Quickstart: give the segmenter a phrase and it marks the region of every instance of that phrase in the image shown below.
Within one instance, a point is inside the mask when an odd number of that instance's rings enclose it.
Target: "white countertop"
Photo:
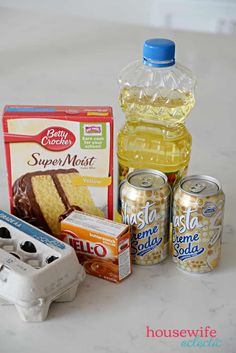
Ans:
[[[52,352],[111,353],[157,352],[164,353],[193,352],[194,348],[180,348],[181,338],[146,338],[146,324],[155,329],[193,329],[209,326],[217,331],[217,337],[223,340],[221,348],[201,348],[202,352],[217,352],[236,353],[236,231],[234,214],[236,207],[235,167],[236,153],[235,133],[236,129],[235,104],[236,60],[235,37],[184,32],[170,32],[149,28],[98,22],[74,17],[44,16],[40,13],[17,11],[0,8],[0,104],[26,104],[113,105],[117,132],[124,118],[117,104],[118,87],[115,79],[121,68],[140,55],[143,41],[148,38],[160,36],[174,39],[177,44],[177,58],[197,75],[198,81],[196,104],[187,124],[193,136],[193,149],[189,173],[209,174],[220,179],[227,197],[221,266],[214,272],[203,275],[187,275],[177,270],[170,259],[159,265],[150,267],[134,267],[133,275],[118,285],[88,276],[79,289],[77,299],[70,303],[52,304],[47,321],[39,324],[24,323],[19,319],[14,306],[0,306],[0,351],[4,353]],[[0,207],[8,211],[3,145],[1,140],[0,181]]]

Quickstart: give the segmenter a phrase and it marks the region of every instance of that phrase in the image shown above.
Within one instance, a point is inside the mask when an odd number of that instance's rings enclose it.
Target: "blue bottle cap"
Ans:
[[[143,49],[143,63],[148,66],[155,67],[166,67],[171,66],[175,64],[175,44],[173,41],[166,39],[160,38],[156,38],[158,39],[150,39],[145,41]]]

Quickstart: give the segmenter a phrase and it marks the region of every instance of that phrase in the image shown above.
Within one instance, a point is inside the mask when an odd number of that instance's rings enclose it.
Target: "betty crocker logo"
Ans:
[[[40,137],[40,144],[45,148],[52,151],[61,151],[65,150],[69,148],[75,143],[76,139],[75,135],[69,130],[65,128],[61,127],[54,126],[46,129],[41,132]]]
[[[36,135],[25,135],[17,134],[5,133],[5,143],[24,142],[34,142],[39,144],[45,148],[52,151],[62,151],[67,149],[71,147],[75,143],[76,139],[75,135],[69,130],[65,128],[56,126],[52,126],[45,129]]]

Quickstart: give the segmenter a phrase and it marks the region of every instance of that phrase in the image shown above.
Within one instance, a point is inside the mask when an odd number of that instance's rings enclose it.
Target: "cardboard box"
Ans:
[[[6,106],[4,110],[3,123],[3,128],[8,175],[9,193],[12,213],[24,220],[51,234],[60,237],[60,226],[59,221],[64,218],[67,213],[74,209],[104,217],[113,218],[113,120],[111,107],[29,106]]]
[[[61,223],[61,239],[73,246],[80,262],[84,266],[87,273],[114,282],[119,282],[128,276],[131,272],[130,235],[129,226],[86,214],[76,211],[74,211],[66,218]]]

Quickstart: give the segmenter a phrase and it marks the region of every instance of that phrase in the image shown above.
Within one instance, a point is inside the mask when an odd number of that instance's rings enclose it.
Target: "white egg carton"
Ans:
[[[10,303],[14,304],[21,318],[25,321],[42,321],[46,319],[50,304],[54,301],[62,302],[67,301],[72,301],[75,297],[79,283],[83,281],[85,274],[84,268],[80,265],[74,250],[70,245],[66,244],[61,241],[12,215],[0,210],[0,299],[2,304]]]

